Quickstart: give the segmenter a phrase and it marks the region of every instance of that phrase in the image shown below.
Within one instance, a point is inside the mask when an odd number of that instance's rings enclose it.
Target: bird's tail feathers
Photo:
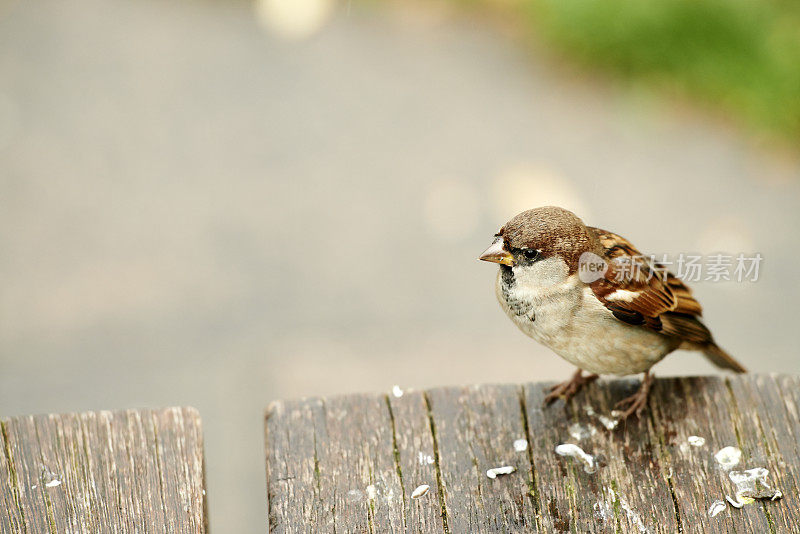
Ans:
[[[721,368],[728,369],[740,373],[744,373],[748,371],[729,354],[712,341],[706,345],[701,349],[706,357],[715,365]]]

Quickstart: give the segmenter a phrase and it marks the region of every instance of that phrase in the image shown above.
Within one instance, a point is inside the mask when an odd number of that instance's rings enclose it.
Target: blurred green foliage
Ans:
[[[509,0],[501,5],[516,5],[546,41],[583,64],[600,67],[624,78],[679,95],[688,95],[711,104],[754,130],[783,139],[796,146],[800,146],[800,0]]]

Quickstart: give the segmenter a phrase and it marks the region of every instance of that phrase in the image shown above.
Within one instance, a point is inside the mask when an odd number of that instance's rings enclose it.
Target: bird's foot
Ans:
[[[558,384],[552,387],[544,400],[545,406],[562,397],[566,402],[582,389],[582,387],[592,382],[600,376],[596,374],[583,375],[582,370],[578,369],[569,380]]]
[[[623,421],[634,414],[638,419],[646,407],[650,389],[654,379],[648,370],[644,375],[641,385],[636,393],[618,402],[615,406],[620,412],[618,420]]]

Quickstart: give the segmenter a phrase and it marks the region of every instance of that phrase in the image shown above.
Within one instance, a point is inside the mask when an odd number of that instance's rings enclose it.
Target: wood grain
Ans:
[[[797,377],[745,375],[726,377],[677,378],[656,380],[645,417],[608,428],[614,404],[637,389],[636,380],[598,381],[566,404],[562,400],[546,408],[541,405],[549,384],[437,388],[427,391],[407,391],[401,396],[376,394],[273,403],[265,414],[270,532],[415,532],[426,533],[519,532],[673,533],[678,532],[800,532],[800,381]],[[712,518],[708,513],[711,503],[736,494],[727,472],[715,459],[715,453],[727,445],[741,449],[742,461],[732,469],[768,468],[770,483],[785,495],[780,501],[759,500],[738,510],[730,506]],[[558,444],[575,444],[595,459],[592,469],[575,457],[556,455]],[[515,472],[492,479],[486,476],[488,468],[513,465]],[[421,483],[431,486],[428,494],[413,500],[410,495]],[[515,440],[528,440],[528,450],[513,447]],[[376,487],[371,499],[365,487]]]
[[[426,399],[423,393],[418,391],[406,391],[401,396],[391,395],[387,398],[390,406],[395,432],[395,450],[398,473],[402,480],[404,505],[404,532],[426,532],[439,534],[444,532],[445,519],[443,517],[444,504],[440,499],[440,494],[437,488],[440,483],[440,475],[437,471],[436,457],[437,453],[433,439]],[[415,489],[426,484],[429,488],[425,495],[412,499],[411,496]]]
[[[201,423],[198,413],[192,408],[166,408],[168,409],[15,417],[0,420],[2,451],[0,460],[0,533],[155,532],[200,533],[207,531],[203,471],[203,453]]]
[[[658,460],[657,451],[659,440],[648,418],[630,420],[610,431],[599,418],[599,414],[609,418],[615,402],[633,392],[638,385],[635,381],[600,382],[587,389],[565,406],[561,400],[544,409],[543,401],[546,390],[541,385],[525,387],[525,396],[538,480],[538,494],[544,509],[543,522],[548,532],[614,532],[620,529],[625,532],[637,532],[644,527],[652,532],[674,533],[679,531],[666,472]],[[597,465],[593,471],[576,458],[555,455],[555,446],[565,443],[575,444],[594,457]],[[573,425],[578,425],[585,437],[574,438],[570,430],[580,436]]]
[[[428,395],[437,438],[439,465],[447,510],[448,526],[452,532],[524,532],[527,527],[537,524],[536,515],[538,503],[534,498],[532,469],[527,449],[516,452],[514,442],[519,439],[527,439],[521,405],[520,387],[511,386],[484,386],[478,387],[433,389]],[[514,467],[515,473],[488,478],[487,470],[506,466]]]
[[[319,531],[368,532],[401,532],[404,513],[404,495],[395,459],[393,427],[386,396],[341,396],[330,401],[314,400],[305,402],[273,405],[268,421],[271,428],[268,464],[270,511],[270,526],[274,532],[294,532],[300,525],[314,525]],[[300,507],[294,506],[298,501],[303,503]]]

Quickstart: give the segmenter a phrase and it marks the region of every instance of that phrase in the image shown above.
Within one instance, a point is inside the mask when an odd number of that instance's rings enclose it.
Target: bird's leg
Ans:
[[[650,389],[654,379],[652,375],[647,370],[644,374],[640,387],[636,393],[618,402],[614,407],[622,410],[618,420],[624,420],[635,413],[637,419],[646,407]]]
[[[581,369],[578,369],[569,380],[556,385],[551,388],[549,394],[544,398],[545,406],[560,398],[564,398],[566,402],[577,393],[581,388],[597,379],[600,376],[596,374],[583,375]]]

